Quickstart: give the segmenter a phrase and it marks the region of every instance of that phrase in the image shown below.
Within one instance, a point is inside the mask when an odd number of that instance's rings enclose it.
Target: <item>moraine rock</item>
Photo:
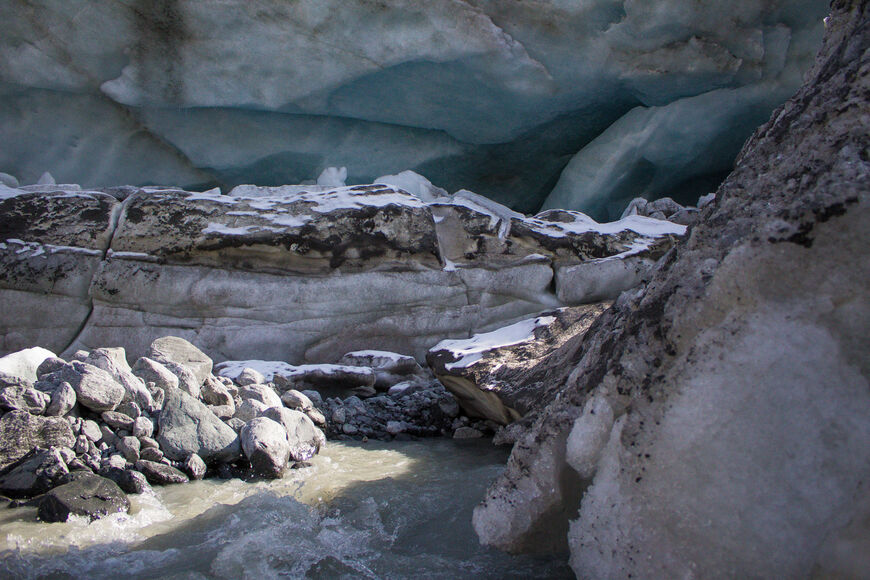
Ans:
[[[32,383],[38,381],[39,370],[40,366],[49,359],[58,360],[51,351],[41,347],[33,347],[10,353],[0,358],[0,375],[4,375],[18,378],[26,382]]]
[[[184,461],[182,468],[191,480],[202,480],[205,476],[207,469],[205,462],[197,454],[193,453]]]
[[[239,386],[262,384],[266,382],[265,376],[255,369],[246,366],[238,376],[235,381]]]
[[[18,386],[9,386],[0,390],[0,408],[7,410],[21,410],[36,415],[40,415],[44,413],[51,399],[49,395],[30,387]]]
[[[280,423],[265,417],[258,417],[248,422],[242,429],[240,435],[243,450],[245,455],[250,462],[255,473],[268,478],[279,478],[287,466],[291,451],[285,428]]]
[[[438,379],[457,397],[460,405],[469,416],[490,419],[501,424],[506,424],[521,418],[535,408],[541,408],[553,399],[566,378],[565,366],[581,347],[585,332],[609,305],[604,304],[580,307],[570,307],[544,313],[538,317],[468,339],[444,340],[429,351],[427,361]]]
[[[0,477],[0,493],[12,497],[32,497],[43,493],[55,486],[70,472],[58,448],[52,447],[45,449],[37,447],[30,451],[20,459],[6,468]]]
[[[252,400],[263,404],[266,408],[271,407],[282,407],[281,399],[274,389],[265,384],[249,384],[239,387],[239,396],[243,401]]]
[[[273,407],[266,410],[262,416],[270,419],[282,425],[286,433],[290,449],[289,456],[294,462],[306,461],[315,455],[326,442],[325,436],[321,430],[316,427],[311,419],[304,413],[283,407]]]
[[[75,445],[76,440],[69,423],[66,419],[59,417],[49,417],[35,416],[23,411],[11,411],[0,417],[0,470],[4,469],[25,455],[34,448],[65,447],[71,448]]]
[[[136,470],[142,473],[150,484],[155,485],[169,485],[189,482],[189,478],[181,471],[169,465],[141,459],[135,463]]]
[[[166,336],[156,339],[151,343],[147,356],[155,361],[165,364],[169,362],[175,363],[191,370],[195,375],[198,388],[211,373],[213,364],[212,359],[199,349],[185,339],[172,336]]]
[[[339,365],[363,367],[370,367],[375,372],[375,381],[373,386],[382,391],[386,391],[395,384],[411,379],[425,376],[424,370],[414,357],[386,351],[370,350],[358,351],[345,354],[338,362]]]
[[[126,392],[123,386],[119,383],[107,372],[90,364],[74,361],[69,367],[65,367],[53,375],[59,384],[62,381],[69,383],[75,391],[77,402],[83,406],[95,412],[112,411],[121,403]]]
[[[126,354],[123,348],[98,348],[91,351],[84,362],[91,364],[108,372],[120,384],[124,387],[126,391],[122,402],[133,402],[141,408],[150,409],[155,405],[143,379],[134,375],[126,359]]]
[[[50,401],[46,408],[45,414],[48,416],[65,416],[72,410],[76,403],[77,399],[75,391],[69,383],[64,381],[53,387],[49,394],[50,396]]]
[[[177,378],[178,382],[178,388],[195,398],[199,398],[201,394],[201,383],[197,376],[193,370],[182,364],[167,360],[163,360],[163,366]],[[165,399],[165,389],[161,389],[164,391],[164,401]]]
[[[39,503],[38,518],[45,522],[66,522],[70,515],[86,516],[93,520],[114,513],[130,511],[129,499],[116,483],[108,479],[92,474],[78,471],[72,481],[50,490]]]
[[[163,390],[175,388],[179,386],[179,378],[162,364],[156,361],[146,357],[140,357],[132,367],[131,372],[145,382],[152,382],[156,388]]]
[[[161,449],[169,458],[179,461],[185,460],[190,453],[197,453],[206,463],[221,462],[233,462],[241,456],[241,449],[237,434],[210,411],[207,406],[180,389],[169,390],[165,405],[160,414],[157,440]]]
[[[867,282],[870,278],[867,225],[870,220],[868,95],[870,91],[870,2],[835,0],[828,20],[824,46],[802,89],[761,126],[743,148],[735,168],[706,207],[687,241],[668,255],[645,287],[623,295],[590,329],[566,387],[514,447],[507,468],[474,512],[473,523],[482,543],[508,550],[570,549],[572,568],[578,577],[858,577],[866,572],[867,518],[866,483],[870,477],[870,389]]]
[[[326,426],[326,420],[321,411],[315,407],[313,402],[308,396],[301,392],[293,389],[289,389],[282,394],[281,399],[282,403],[290,409],[300,411],[304,413],[318,426]]]

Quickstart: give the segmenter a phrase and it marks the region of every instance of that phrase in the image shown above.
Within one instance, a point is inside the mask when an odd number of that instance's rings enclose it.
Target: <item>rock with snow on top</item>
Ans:
[[[37,370],[44,361],[49,358],[56,359],[57,357],[51,351],[41,347],[32,347],[8,354],[0,358],[0,373],[24,379],[32,383],[38,381],[38,375]]]

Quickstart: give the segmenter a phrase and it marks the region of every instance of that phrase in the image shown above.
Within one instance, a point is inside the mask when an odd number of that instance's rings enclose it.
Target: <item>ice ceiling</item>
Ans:
[[[347,183],[369,182],[378,176],[412,169],[449,191],[468,188],[528,213],[545,206],[578,209],[600,218],[617,217],[631,198],[668,196],[691,202],[715,187],[730,168],[743,141],[798,85],[818,46],[828,2],[817,0],[426,0],[4,0],[0,10],[0,169],[30,184],[48,169],[58,181],[90,186],[159,183],[187,186],[298,183],[316,178],[326,166],[347,166]]]

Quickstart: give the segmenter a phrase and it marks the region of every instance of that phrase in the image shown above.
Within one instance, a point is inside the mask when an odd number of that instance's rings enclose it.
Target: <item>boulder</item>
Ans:
[[[39,519],[45,522],[66,522],[70,515],[85,516],[93,520],[114,513],[130,511],[130,503],[125,493],[111,480],[92,474],[84,472],[77,472],[76,476],[71,482],[57,487],[48,492],[39,504],[38,515]]]
[[[191,454],[185,461],[182,467],[184,471],[189,477],[192,480],[200,480],[204,478],[207,470],[207,467],[204,461],[196,454]]]
[[[232,462],[240,457],[241,449],[237,434],[209,410],[207,406],[180,389],[170,390],[158,422],[159,426],[157,440],[166,456],[177,461],[184,461],[190,453],[197,453],[206,463],[221,462]]]
[[[315,455],[326,442],[325,436],[321,430],[316,427],[311,419],[304,413],[283,407],[273,407],[266,410],[262,416],[270,419],[282,425],[285,430],[290,448],[290,458],[294,461],[306,461]]]
[[[18,386],[9,386],[0,390],[0,408],[7,410],[21,410],[36,415],[40,415],[44,413],[51,399],[49,395],[30,387]]]
[[[155,485],[169,485],[189,482],[189,478],[182,472],[171,466],[160,463],[140,459],[135,465],[136,470],[142,473],[150,484]]]
[[[122,491],[128,494],[140,494],[150,489],[150,486],[146,478],[141,472],[131,469],[120,469],[112,467],[100,471],[99,475],[115,482]]]
[[[198,388],[211,373],[213,364],[212,359],[190,342],[182,338],[171,336],[166,336],[155,340],[151,343],[147,356],[155,361],[163,363],[170,362],[182,365],[192,371],[196,378]]]
[[[269,478],[279,478],[287,466],[291,451],[285,428],[280,423],[265,417],[258,417],[248,422],[242,429],[240,434],[243,450],[253,469],[259,475]]]
[[[326,426],[326,420],[322,412],[315,407],[311,399],[305,394],[294,389],[289,389],[282,394],[281,399],[282,403],[290,409],[297,410],[305,413],[317,426]]]
[[[65,416],[72,410],[75,405],[77,400],[75,391],[69,383],[64,381],[52,389],[50,393],[50,401],[45,411],[46,416]]]
[[[122,402],[132,402],[137,404],[140,408],[151,409],[154,405],[152,398],[143,380],[134,375],[126,359],[126,354],[124,348],[98,348],[91,351],[85,361],[86,362],[104,370],[111,374],[116,381],[124,387],[126,391]]]
[[[75,392],[78,403],[94,412],[112,411],[120,404],[126,393],[124,387],[119,383],[107,372],[90,364],[74,361],[69,367],[65,367],[56,374],[59,380],[67,382],[71,385]]]
[[[57,447],[45,449],[37,447],[30,451],[20,459],[6,468],[0,477],[0,493],[12,497],[30,497],[44,493],[59,483],[69,472],[66,464]]]
[[[385,391],[397,383],[425,375],[424,370],[414,357],[386,351],[370,350],[348,352],[337,363],[341,365],[373,368],[375,375],[375,381],[374,385],[378,390]]]
[[[227,387],[216,377],[212,375],[208,377],[202,386],[201,393],[201,398],[206,404],[216,406],[229,406],[234,407],[234,400]]]
[[[267,407],[278,407],[282,406],[281,398],[270,386],[263,384],[247,384],[239,388],[239,396],[243,401],[250,400],[254,400],[264,404]]]
[[[146,357],[140,357],[132,367],[131,372],[145,382],[153,382],[155,387],[162,390],[176,388],[179,383],[179,378],[162,364],[156,361]]]
[[[597,305],[569,307],[543,313],[538,317],[487,333],[476,335],[469,339],[446,340],[433,347],[427,355],[427,361],[438,379],[455,395],[460,405],[469,416],[490,419],[501,424],[506,424],[518,419],[536,408],[541,408],[553,399],[570,371],[565,365],[570,361],[581,347],[585,333],[609,304],[605,303]]]
[[[236,379],[236,383],[241,386],[258,384],[262,384],[266,382],[264,375],[255,369],[249,367],[245,367]]]
[[[6,355],[0,358],[0,373],[11,376],[23,379],[32,383],[38,381],[38,375],[37,370],[46,359],[56,359],[56,355],[51,351],[41,347],[34,347],[17,351]]]
[[[122,413],[114,411],[106,411],[101,414],[101,418],[103,422],[114,430],[122,429],[131,432],[133,427],[134,421],[132,418]]]
[[[60,417],[49,417],[35,416],[23,411],[11,411],[0,417],[0,470],[4,469],[22,457],[34,448],[66,447],[71,448],[75,445],[76,440],[68,421]]]

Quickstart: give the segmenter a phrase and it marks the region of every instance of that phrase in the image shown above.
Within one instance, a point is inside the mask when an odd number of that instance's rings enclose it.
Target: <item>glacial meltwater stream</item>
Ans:
[[[503,467],[508,452],[485,441],[429,440],[385,443],[331,443],[312,460],[312,467],[288,472],[281,480],[248,482],[216,479],[159,488],[140,496],[130,496],[133,506],[130,514],[119,514],[89,523],[83,519],[57,524],[37,523],[34,508],[0,510],[0,578],[224,578],[547,578],[572,577],[567,564],[559,559],[511,556],[480,546],[471,526],[471,510]]]

